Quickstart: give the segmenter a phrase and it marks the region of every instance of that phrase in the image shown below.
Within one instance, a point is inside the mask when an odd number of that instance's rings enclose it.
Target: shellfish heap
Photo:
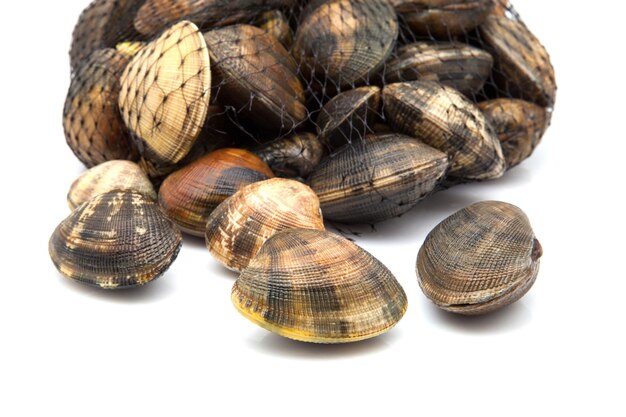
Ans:
[[[356,340],[378,334],[396,323],[407,308],[404,293],[388,270],[368,254],[325,232],[322,219],[343,223],[375,223],[404,214],[432,192],[464,182],[496,179],[531,155],[549,125],[557,91],[549,55],[506,0],[94,0],[79,17],[70,51],[71,83],[62,115],[67,145],[90,171],[75,181],[67,199],[74,212],[56,231],[49,245],[52,259],[64,275],[109,289],[140,285],[160,275],[177,256],[181,231],[206,238],[209,249],[225,266],[243,272],[232,299],[243,314],[265,327],[297,339],[326,342]],[[344,266],[345,283],[323,281],[338,268],[336,260],[326,259],[326,244],[363,262]],[[283,302],[275,298],[287,291],[300,291],[289,300],[307,299],[296,305],[283,305],[294,315],[286,321],[274,309]],[[295,268],[297,277],[288,282],[271,274]],[[350,296],[378,289],[370,304]],[[300,257],[301,265],[292,268],[280,249]],[[325,310],[318,318],[298,318],[300,313]],[[318,291],[319,300],[306,297],[307,291]],[[317,264],[321,272],[308,270]]]

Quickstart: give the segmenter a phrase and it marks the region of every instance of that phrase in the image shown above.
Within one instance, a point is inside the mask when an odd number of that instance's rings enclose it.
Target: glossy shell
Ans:
[[[49,242],[49,253],[53,262],[62,275],[74,280],[106,289],[122,289],[143,285],[157,278],[164,273],[175,259],[182,244],[182,238],[180,232],[163,214],[156,203],[141,194],[130,191],[113,191],[95,197],[78,208],[56,228]]]
[[[73,210],[85,202],[98,195],[117,190],[132,190],[142,194],[156,202],[157,195],[151,182],[141,168],[136,163],[129,161],[116,160],[103,163],[90,169],[79,176],[71,186],[67,196],[68,207]]]
[[[120,77],[128,58],[113,49],[103,49],[95,52],[79,67],[70,85],[63,112],[63,125],[67,143],[79,160],[89,168],[109,160],[124,159],[136,160],[138,156],[138,151],[127,133],[118,109],[118,99],[120,92]]]
[[[410,81],[437,81],[458,90],[463,94],[470,95],[479,92],[491,74],[493,59],[490,54],[480,49],[460,43],[436,42],[416,42],[398,48],[396,56],[386,64],[385,73],[385,79],[387,83]]]
[[[159,190],[159,202],[168,216],[172,220],[185,232],[198,236],[204,236],[209,215],[217,206],[244,186],[258,181],[262,181],[273,177],[273,173],[267,165],[253,153],[242,149],[225,148],[212,152],[168,176]]]
[[[461,210],[444,220],[429,234],[419,252],[417,262],[417,272],[420,286],[426,295],[438,306],[449,311],[462,314],[473,315],[486,313],[512,303],[522,297],[534,283],[538,273],[540,258],[542,254],[541,246],[535,237],[526,215],[517,207],[507,203],[491,201],[474,204]]]
[[[417,138],[449,155],[452,159],[449,176],[465,180],[483,180],[497,178],[503,175],[505,168],[505,162],[500,144],[492,128],[487,123],[483,114],[475,105],[454,89],[432,82],[417,82],[388,84],[383,91],[383,95],[385,115],[392,128]]]
[[[323,214],[326,219],[346,223],[374,223],[398,216],[408,211],[421,199],[432,191],[445,174],[448,166],[448,159],[446,154],[407,136],[394,134],[367,137],[366,141],[342,148],[334,157],[326,159],[311,175],[309,183],[320,199]]]
[[[272,10],[262,13],[255,21],[255,25],[262,29],[268,34],[274,36],[285,48],[289,48],[293,42],[293,35],[288,21],[284,14],[279,10]]]
[[[546,109],[529,102],[516,99],[497,99],[478,103],[479,107],[484,113],[487,120],[493,127],[501,143],[503,152],[508,168],[512,168],[530,156],[540,141],[547,127],[549,118]]]
[[[295,177],[306,178],[321,161],[325,154],[323,145],[321,144],[316,135],[306,132],[295,133],[284,138],[281,138],[262,146],[254,152],[268,164],[276,175],[283,177],[293,178]]]
[[[370,254],[346,239],[324,231],[310,230],[292,230],[279,233],[268,240],[261,250],[235,283],[232,292],[232,301],[241,314],[259,326],[285,337],[307,342],[322,343],[340,343],[353,342],[377,336],[390,330],[403,316],[407,308],[407,299],[403,289],[389,270]]]
[[[278,178],[247,185],[221,204],[213,211],[208,220],[205,239],[208,249],[217,260],[229,269],[239,271],[245,268],[268,238],[280,231],[297,228],[316,229],[324,230],[324,226],[317,196],[309,187],[297,181]]]

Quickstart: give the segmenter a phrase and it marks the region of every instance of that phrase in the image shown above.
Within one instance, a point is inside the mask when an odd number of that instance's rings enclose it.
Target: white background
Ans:
[[[66,146],[61,125],[62,108],[69,82],[68,52],[73,24],[89,0],[5,2],[2,14],[0,117],[2,206],[0,314],[0,416],[13,416],[248,415],[497,415],[538,415],[550,414],[624,415],[625,374],[624,307],[626,294],[624,205],[625,106],[624,7],[618,1],[555,1],[519,0],[514,3],[524,19],[549,50],[556,70],[559,89],[553,124],[533,157],[498,181],[460,186],[433,196],[404,217],[381,224],[374,233],[366,233],[356,241],[385,263],[403,285],[409,297],[409,311],[396,328],[382,337],[353,345],[321,346],[292,342],[269,333],[241,318],[230,303],[230,289],[236,276],[216,265],[200,240],[186,239],[179,258],[165,276],[152,285],[136,291],[106,292],[79,286],[60,277],[47,256],[47,239],[59,221],[68,215],[65,198],[68,187],[83,168]],[[524,208],[545,251],[536,285],[520,302],[493,315],[471,319],[441,313],[421,294],[414,272],[415,255],[427,232],[452,212],[481,199],[500,199]]]

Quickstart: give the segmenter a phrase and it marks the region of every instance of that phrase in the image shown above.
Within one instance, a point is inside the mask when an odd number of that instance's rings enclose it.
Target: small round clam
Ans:
[[[270,168],[257,155],[242,149],[226,148],[212,152],[168,176],[159,189],[159,203],[170,219],[176,223],[184,232],[198,236],[204,236],[209,215],[222,202],[246,185],[274,177]]]
[[[445,310],[466,315],[476,315],[490,312],[517,301],[529,290],[535,281],[539,270],[539,259],[542,255],[542,248],[535,236],[526,215],[517,207],[507,203],[495,201],[487,201],[474,204],[459,211],[446,219],[434,228],[427,237],[418,254],[416,269],[420,286],[425,294],[439,307]]]
[[[407,308],[407,299],[403,289],[389,270],[370,254],[345,238],[324,231],[314,230],[292,230],[279,233],[270,238],[234,284],[231,298],[236,308],[242,315],[261,327],[285,337],[306,342],[323,343],[347,343],[371,338],[386,332],[399,322]]]
[[[80,205],[98,195],[117,190],[132,190],[142,194],[154,201],[157,199],[157,195],[152,184],[147,176],[141,168],[135,162],[120,160],[115,160],[103,163],[92,168],[80,175],[71,186],[67,196],[68,205],[71,210],[75,210]]]
[[[55,266],[65,277],[87,284],[107,289],[120,289],[141,286],[156,279],[164,273],[175,259],[180,249],[182,242],[181,234],[172,222],[165,217],[156,203],[142,194],[132,191],[112,191],[95,197],[79,207],[56,228],[49,241],[49,254]]]
[[[316,135],[308,132],[299,132],[263,145],[254,151],[257,155],[267,163],[275,174],[282,177],[295,178],[295,177],[304,178],[308,177],[309,175],[321,161],[325,154],[323,145],[321,144]]]
[[[270,10],[259,15],[259,17],[254,21],[255,25],[259,27],[267,33],[275,37],[285,48],[289,48],[293,42],[293,35],[288,21],[284,14],[279,10]]]
[[[213,256],[227,268],[237,271],[244,269],[256,254],[266,240],[276,233],[283,230],[299,228],[324,230],[324,225],[317,196],[308,186],[294,180],[276,178],[247,185],[221,204],[213,211],[208,219],[205,238],[207,247]]]

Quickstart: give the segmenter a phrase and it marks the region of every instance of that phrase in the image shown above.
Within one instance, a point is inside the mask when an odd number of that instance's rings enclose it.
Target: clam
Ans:
[[[324,148],[318,139],[316,135],[308,132],[298,132],[266,144],[255,150],[255,153],[268,164],[276,175],[283,177],[295,177],[306,178],[321,161],[325,154]]]
[[[112,191],[97,196],[80,206],[56,228],[49,241],[49,254],[56,268],[67,278],[106,289],[120,289],[141,286],[156,279],[164,273],[175,259],[180,249],[182,242],[181,234],[172,222],[165,217],[155,202],[142,194],[132,191]]]
[[[478,103],[479,108],[483,111],[488,122],[493,126],[501,144],[503,152],[508,168],[512,168],[530,156],[541,140],[549,121],[548,113],[545,108],[529,102],[517,99],[495,99]]]
[[[71,186],[67,198],[68,205],[71,210],[75,210],[80,205],[98,195],[117,190],[132,190],[142,194],[152,200],[156,201],[157,195],[151,182],[142,169],[135,162],[120,160],[116,160],[103,163],[92,168],[80,175]]]
[[[183,231],[196,236],[204,236],[209,215],[217,206],[244,186],[258,181],[262,181],[273,177],[272,171],[261,159],[251,152],[242,149],[226,148],[212,152],[168,176],[163,183],[159,191],[159,203],[169,218],[177,224]]]
[[[456,35],[461,35],[478,26],[487,18],[494,5],[492,0],[390,0],[400,17],[401,22],[407,25],[416,34],[447,38]]]
[[[408,211],[421,199],[432,191],[445,174],[448,167],[448,158],[446,154],[435,149],[410,137],[396,134],[369,135],[365,141],[345,146],[334,157],[324,160],[310,176],[309,183],[319,198],[323,214],[326,219],[344,223],[374,223],[398,216]]]
[[[542,255],[542,248],[535,236],[526,216],[519,208],[507,203],[495,201],[486,201],[471,205],[457,212],[440,223],[427,237],[418,254],[416,269],[420,286],[426,295],[439,307],[445,310],[466,315],[475,315],[490,312],[517,301],[529,290],[535,281],[539,270],[539,259]]]
[[[96,51],[78,68],[71,82],[65,103],[63,114],[63,125],[67,143],[79,160],[89,168],[110,160],[123,159],[136,160],[138,156],[138,151],[127,133],[118,109],[118,99],[120,92],[120,75],[128,61],[127,57],[111,48]]]
[[[491,13],[491,15],[500,16],[506,16],[507,12],[511,11],[511,5],[509,1],[510,0],[494,0],[495,5]]]
[[[305,10],[296,34],[293,51],[293,55],[300,64],[300,69],[304,77],[314,88],[321,87],[327,89],[327,93],[346,87],[352,87],[356,84],[368,82],[369,79],[386,60],[393,48],[398,34],[398,26],[395,12],[386,0],[329,0],[329,1],[312,1]]]
[[[499,89],[514,98],[524,99],[546,107],[553,107],[556,96],[556,85],[554,71],[548,53],[538,40],[521,21],[503,16],[490,16],[480,28],[480,36],[485,48],[491,53],[494,58],[495,64],[494,79]]]
[[[256,27],[248,25],[236,25],[208,32],[205,36],[212,62],[212,69],[215,79],[215,98],[219,103],[234,107],[238,116],[266,130],[277,132],[289,132],[306,119],[308,114],[304,102],[304,89],[297,76],[296,64],[289,54],[276,38]]]
[[[242,315],[261,327],[285,337],[306,342],[323,343],[340,343],[353,342],[374,337],[390,330],[403,316],[407,308],[407,299],[403,289],[392,274],[381,262],[349,240],[325,231],[300,229],[284,231],[275,235],[268,240],[234,284],[231,298],[236,308]]]
[[[267,33],[275,37],[285,48],[289,48],[293,42],[293,35],[288,21],[284,14],[279,10],[270,10],[259,15],[259,16],[255,21],[255,25],[259,27]]]
[[[115,49],[119,52],[125,55],[130,58],[134,56],[142,49],[146,46],[146,42],[138,41],[127,41],[116,44]]]
[[[192,22],[183,21],[170,28],[158,38],[148,44],[135,55],[127,66],[122,76],[122,88],[119,98],[120,107],[124,121],[133,134],[138,143],[143,159],[158,172],[161,167],[165,169],[179,162],[189,153],[204,125],[209,105],[211,79],[209,57],[204,39],[196,26]]]
[[[416,42],[399,47],[394,58],[386,63],[385,74],[385,81],[389,83],[407,81],[436,81],[456,89],[466,95],[474,94],[481,90],[485,82],[491,74],[493,59],[489,53],[477,48],[457,42]]]
[[[422,81],[388,84],[383,90],[384,109],[387,120],[393,128],[406,134],[417,138],[449,155],[452,159],[449,176],[462,180],[483,180],[497,178],[503,175],[505,168],[505,162],[500,144],[493,130],[486,120],[480,109],[457,91],[451,88],[434,82]]]
[[[317,196],[309,187],[297,181],[279,178],[254,183],[244,187],[217,207],[209,217],[205,234],[207,248],[218,261],[228,268],[237,271],[244,269],[256,254],[266,240],[279,231],[297,228],[324,230],[324,225]]]
[[[323,106],[316,121],[319,139],[328,149],[335,150],[348,143],[355,142],[364,138],[366,134],[370,132],[375,121],[380,114],[381,94],[380,88],[373,86],[366,86],[340,93]]]

